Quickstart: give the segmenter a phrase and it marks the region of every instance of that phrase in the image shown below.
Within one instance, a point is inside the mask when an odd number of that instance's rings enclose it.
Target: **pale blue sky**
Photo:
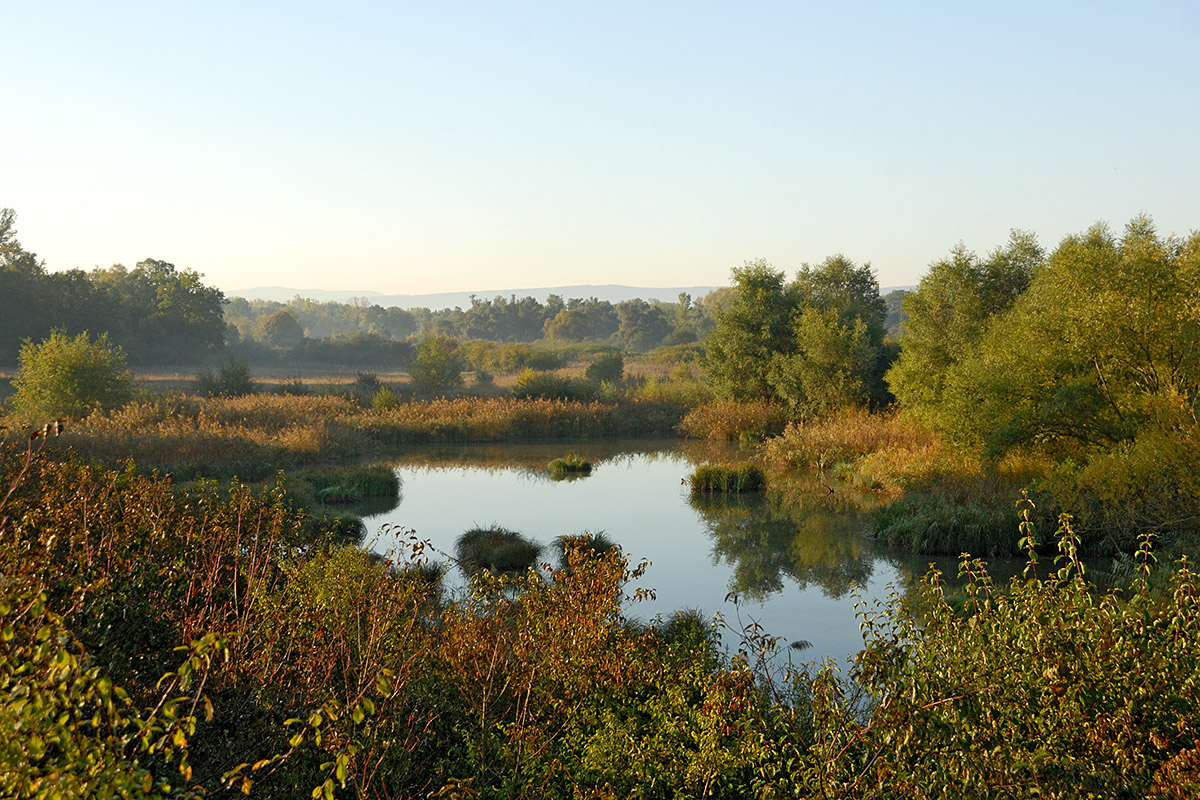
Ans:
[[[1012,227],[1032,230],[1047,246],[1102,219],[1117,227],[1144,210],[1166,234],[1200,228],[1200,4],[1193,2],[1087,3],[608,2],[253,3],[247,2],[9,2],[0,7],[6,65],[0,85],[0,205],[17,209],[20,240],[56,270],[158,258],[195,269],[224,290],[266,285],[411,293],[572,284],[696,285],[728,283],[730,267],[761,256],[789,272],[838,252],[873,265],[883,286],[913,283],[959,240],[981,253],[1003,243]]]

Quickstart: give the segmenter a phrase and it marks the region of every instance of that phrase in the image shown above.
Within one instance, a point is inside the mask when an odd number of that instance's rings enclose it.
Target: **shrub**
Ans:
[[[689,479],[692,492],[742,492],[762,490],[765,486],[765,477],[760,469],[747,463],[732,465],[704,464],[697,467]]]
[[[560,376],[547,372],[541,372],[527,368],[521,372],[513,389],[514,395],[521,398],[577,401],[586,402],[596,399],[598,392],[598,387],[590,381]]]
[[[387,386],[381,386],[371,400],[371,407],[377,411],[383,411],[395,408],[401,404],[400,398]]]
[[[602,356],[590,364],[585,371],[585,377],[591,381],[617,383],[624,378],[624,358],[622,353],[614,352]]]
[[[383,387],[376,373],[368,371],[361,371],[356,374],[356,378],[350,387],[351,394],[361,405],[366,406],[371,404],[374,398]]]
[[[463,383],[462,366],[456,352],[457,342],[452,338],[440,336],[429,336],[424,339],[418,347],[414,361],[408,369],[414,389],[420,393],[430,395],[444,393],[460,387]]]
[[[216,374],[206,367],[196,377],[196,389],[199,394],[211,397],[237,397],[255,393],[257,387],[251,377],[250,368],[246,362],[230,356],[220,366]]]
[[[62,417],[81,418],[97,410],[106,410],[123,405],[133,397],[134,391],[132,375],[127,367],[123,350],[109,342],[106,334],[102,334],[93,341],[85,332],[71,338],[61,331],[54,331],[45,341],[35,344],[28,340],[22,345],[18,358],[17,374],[13,381],[14,394],[11,403],[17,417],[31,423]]]

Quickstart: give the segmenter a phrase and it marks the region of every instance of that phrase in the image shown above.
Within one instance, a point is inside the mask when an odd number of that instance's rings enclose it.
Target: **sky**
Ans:
[[[873,266],[882,287],[915,284],[929,265],[960,243],[982,254],[1005,243],[1012,228],[1034,232],[1047,247],[1102,220],[1118,231],[1139,212],[1152,215],[1161,233],[1186,235],[1200,224],[1200,2],[1005,2],[521,2],[41,2],[3,3],[5,67],[0,92],[0,206],[16,209],[18,239],[53,271],[161,259],[196,271],[225,292],[263,285],[408,294],[587,284],[654,286],[728,285],[732,267],[761,257],[788,273],[837,253]]]

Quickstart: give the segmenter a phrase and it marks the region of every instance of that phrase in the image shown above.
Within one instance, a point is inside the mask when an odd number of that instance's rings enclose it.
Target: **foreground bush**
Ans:
[[[1200,789],[1200,582],[1185,559],[1156,587],[1149,539],[1143,538],[1128,591],[1101,593],[1084,576],[1075,532],[1064,518],[1057,537],[1057,560],[1038,562],[1032,523],[1022,531],[1030,569],[1000,592],[979,560],[963,559],[966,603],[950,603],[940,574],[930,573],[911,607],[896,602],[861,612],[865,646],[844,678],[833,664],[793,670],[767,632],[744,630],[729,657],[715,651],[712,629],[693,614],[645,627],[626,618],[627,593],[641,574],[614,551],[568,557],[569,568],[508,578],[482,573],[465,596],[450,601],[422,569],[419,543],[399,571],[359,550],[301,538],[302,527],[277,494],[254,494],[236,486],[182,499],[167,480],[42,459],[35,450],[35,445],[0,448],[0,693],[0,787],[9,794],[213,796],[233,788],[258,797],[845,797],[1194,797]]]

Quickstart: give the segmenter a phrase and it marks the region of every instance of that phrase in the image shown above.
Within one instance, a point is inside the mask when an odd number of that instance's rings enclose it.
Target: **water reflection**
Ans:
[[[845,597],[855,585],[864,586],[874,574],[873,562],[877,555],[866,538],[858,534],[861,524],[857,514],[809,507],[803,508],[784,502],[777,492],[737,495],[693,494],[689,503],[701,516],[713,543],[713,553],[732,568],[729,590],[759,602],[784,588],[786,577],[803,589],[815,583],[828,598],[837,599]]]
[[[817,494],[800,494],[792,487],[753,496],[692,496],[683,480],[703,461],[734,461],[747,456],[733,446],[673,442],[619,441],[411,448],[395,460],[405,490],[400,507],[367,520],[369,545],[383,555],[404,546],[389,530],[413,530],[445,559],[453,552],[455,539],[472,527],[497,524],[549,546],[559,536],[604,530],[634,564],[646,559],[652,563],[638,587],[653,590],[656,599],[628,607],[629,616],[647,620],[686,608],[699,609],[705,616],[721,612],[731,621],[742,613],[776,636],[813,641],[812,658],[842,657],[862,646],[851,588],[857,585],[867,600],[888,595],[887,583],[898,584],[896,564],[862,533],[864,525],[856,514],[827,507]],[[554,482],[547,473],[548,462],[571,449],[591,460],[596,468],[587,480]],[[736,610],[725,598],[731,590],[740,596]]]

